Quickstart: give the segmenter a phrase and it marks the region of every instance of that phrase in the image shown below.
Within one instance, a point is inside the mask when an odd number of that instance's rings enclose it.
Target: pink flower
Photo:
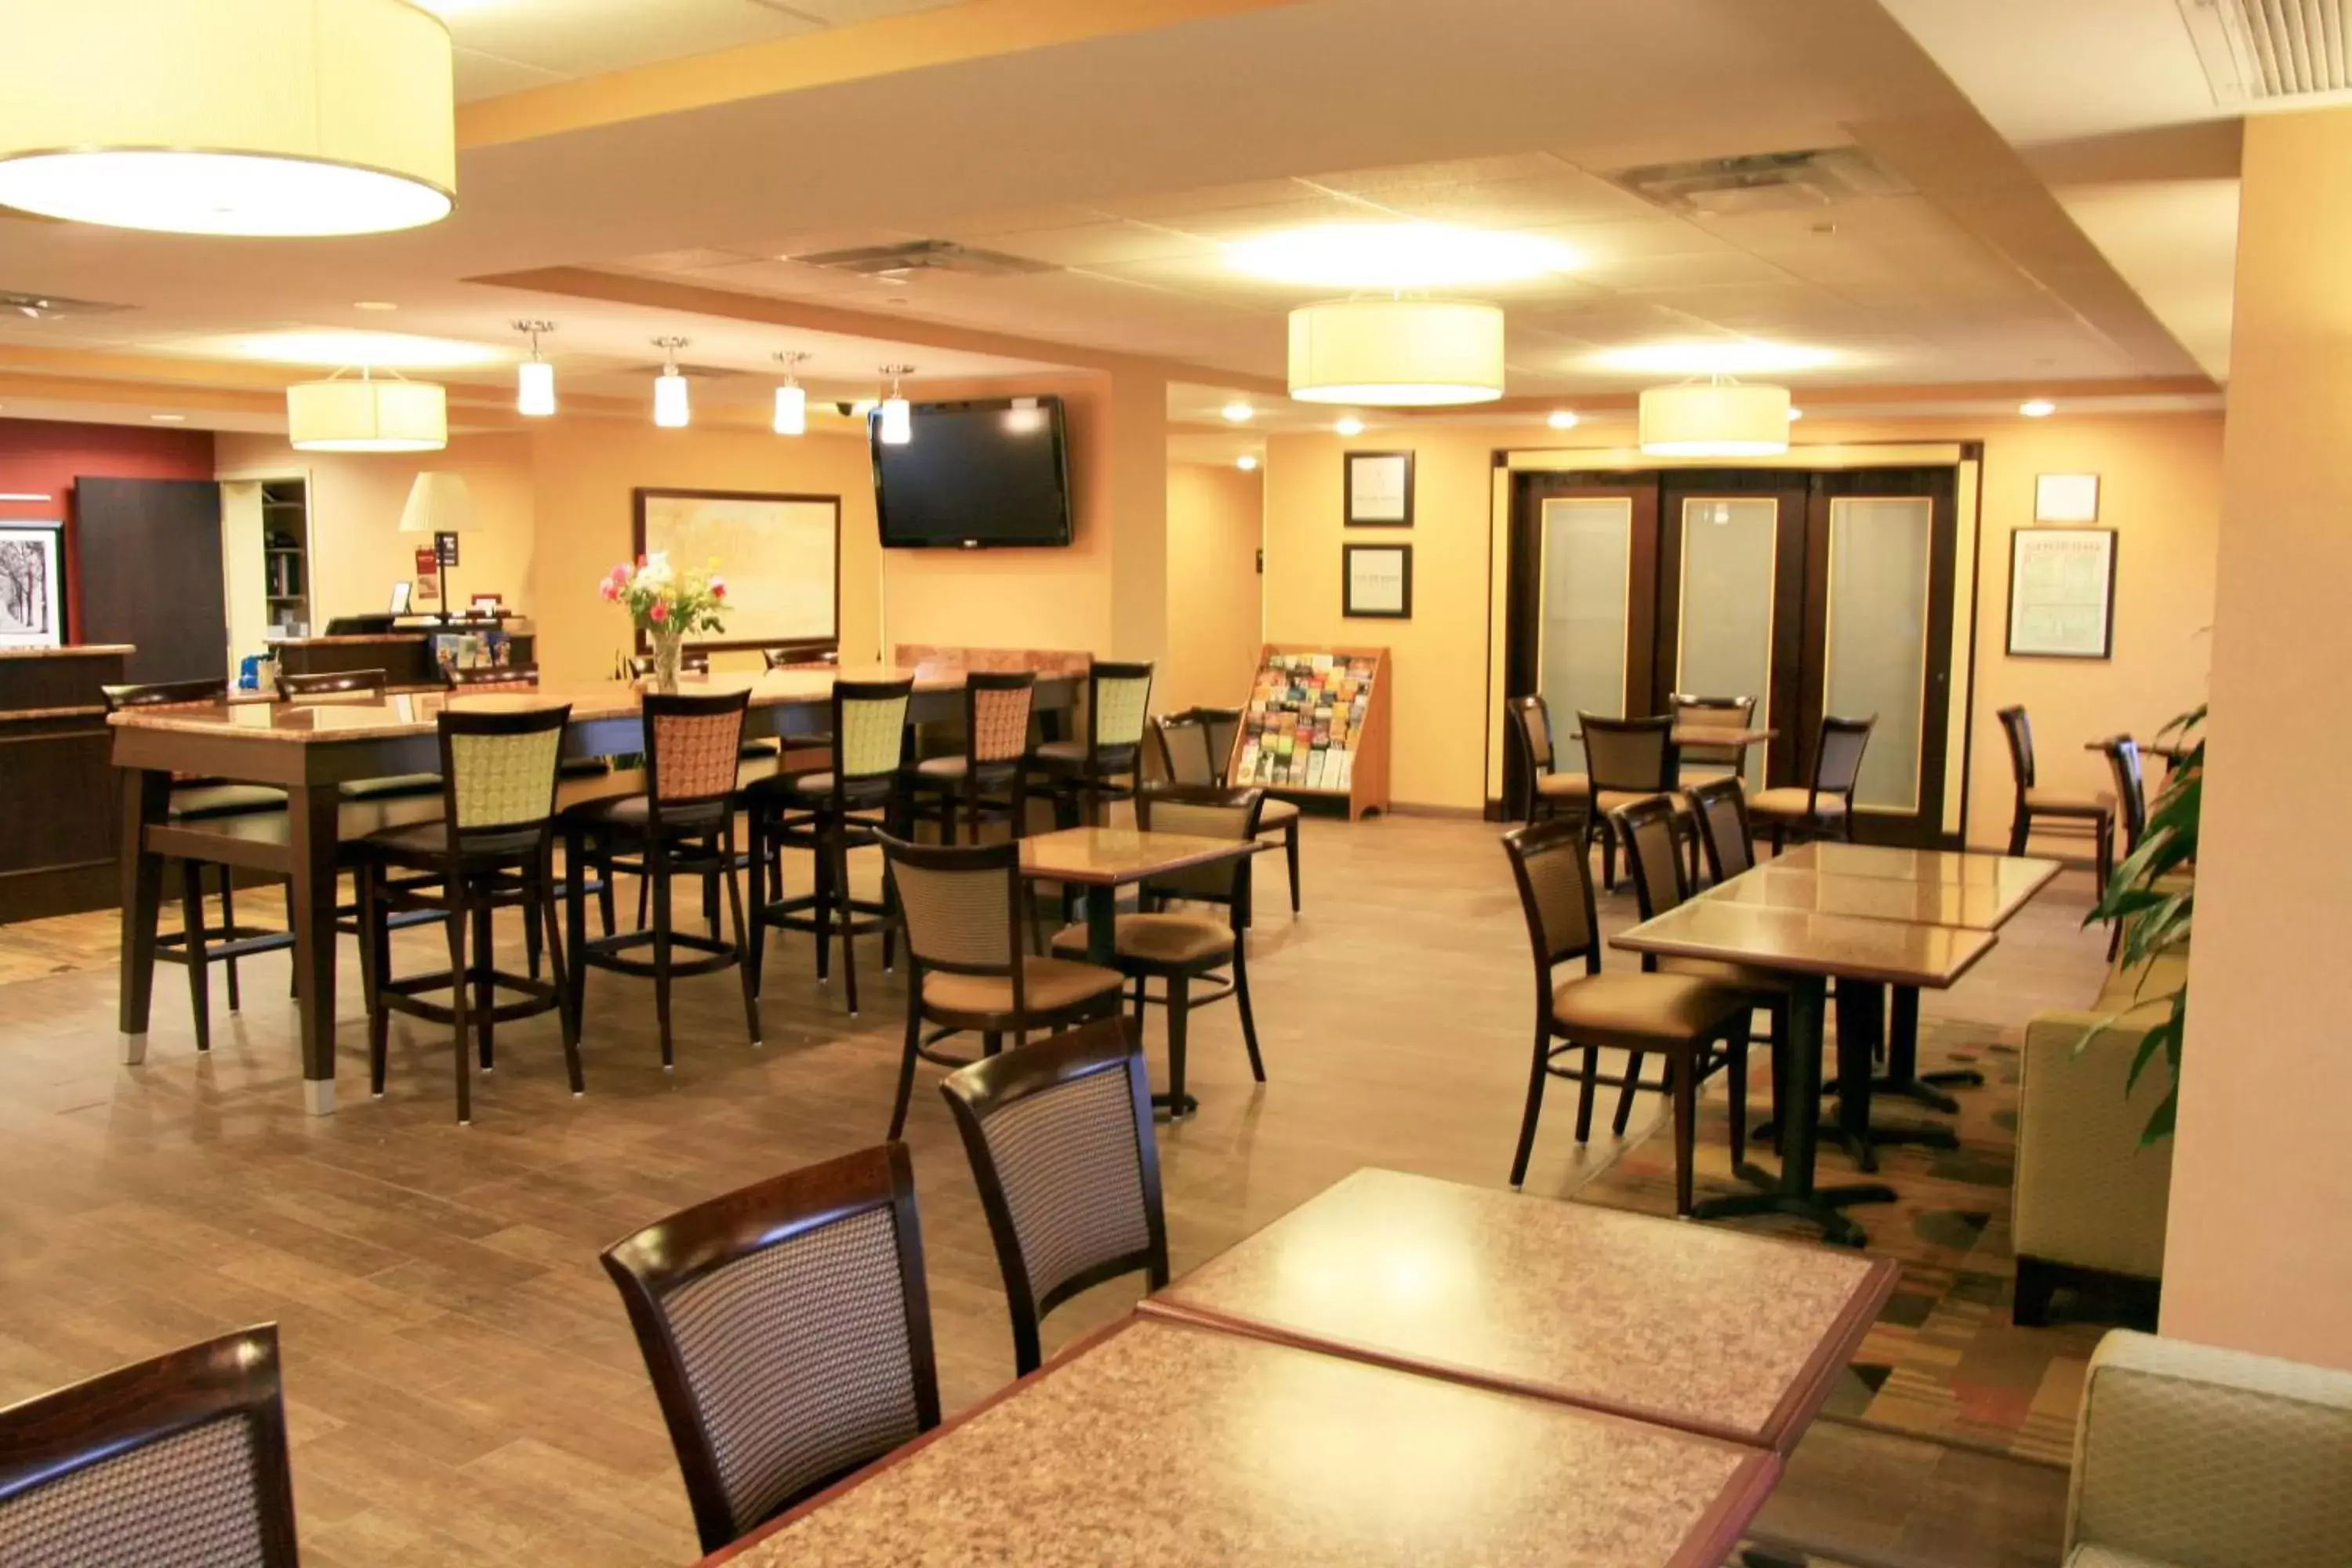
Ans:
[[[609,580],[617,587],[625,585],[631,577],[632,570],[626,563],[615,564],[609,576]]]
[[[648,556],[641,553],[637,556],[635,563],[637,570],[644,570],[649,563]]]
[[[602,597],[608,602],[616,600],[619,595],[619,588],[613,580],[607,579],[600,584],[600,593]]]
[[[668,611],[667,605],[657,601],[648,610],[648,619],[657,625],[667,622],[668,618]]]
[[[723,579],[715,577],[711,581],[709,587],[711,597],[715,600],[723,601],[726,596],[727,589]]]

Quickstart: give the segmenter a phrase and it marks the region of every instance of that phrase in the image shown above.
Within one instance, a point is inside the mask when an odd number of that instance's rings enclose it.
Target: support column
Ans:
[[[1109,378],[1108,516],[1111,534],[1111,655],[1117,658],[1164,661],[1168,653],[1169,603],[1168,531],[1167,383],[1163,376],[1121,367]]]

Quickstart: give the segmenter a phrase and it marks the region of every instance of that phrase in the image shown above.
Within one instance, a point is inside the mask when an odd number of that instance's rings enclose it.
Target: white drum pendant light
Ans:
[[[1790,395],[1787,388],[1717,380],[1649,388],[1640,394],[1640,448],[1647,455],[1665,457],[1757,457],[1783,455],[1789,448]]]
[[[1297,308],[1289,316],[1288,376],[1290,395],[1303,401],[1388,406],[1429,406],[1470,404],[1498,399],[1504,391],[1504,316],[1497,307],[1477,303],[1397,299],[1331,300]]]
[[[656,426],[664,428],[684,428],[690,423],[690,398],[688,383],[677,365],[677,350],[688,346],[688,340],[676,336],[665,336],[652,341],[665,353],[664,369],[655,383],[654,417]]]
[[[900,390],[900,378],[914,372],[914,365],[887,365],[881,367],[883,374],[890,377],[890,393],[879,403],[876,438],[883,445],[906,445],[911,441],[911,405]]]
[[[807,427],[807,395],[797,380],[797,366],[813,356],[810,351],[785,351],[775,353],[774,358],[785,367],[785,382],[775,390],[772,428],[776,435],[796,437],[805,435]]]
[[[446,445],[446,392],[442,385],[394,378],[377,381],[363,370],[357,379],[336,378],[290,384],[287,392],[289,440],[295,450],[331,452],[411,452],[442,450]]]
[[[515,321],[514,329],[530,336],[530,358],[518,365],[518,413],[527,417],[549,417],[556,415],[558,407],[554,367],[541,358],[540,336],[555,330],[553,322],[537,320]]]
[[[0,204],[68,221],[178,233],[288,237],[367,234],[414,227],[441,220],[453,207],[456,171],[451,39],[440,18],[407,0],[68,0],[8,7],[9,82],[0,96]]]

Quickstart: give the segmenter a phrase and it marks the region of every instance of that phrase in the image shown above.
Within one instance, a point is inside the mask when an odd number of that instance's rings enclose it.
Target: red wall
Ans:
[[[215,471],[213,433],[206,431],[0,418],[0,493],[22,492],[51,495],[49,502],[0,501],[0,522],[64,520],[68,626],[74,637],[79,636],[81,570],[72,510],[73,480],[81,475],[108,478],[212,479]]]

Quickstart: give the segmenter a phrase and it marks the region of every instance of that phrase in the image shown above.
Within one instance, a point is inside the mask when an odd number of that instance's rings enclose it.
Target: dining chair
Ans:
[[[1512,735],[1527,782],[1524,818],[1529,826],[1543,818],[1564,813],[1580,818],[1591,811],[1592,792],[1590,777],[1584,773],[1561,773],[1557,770],[1557,751],[1546,700],[1538,694],[1528,694],[1507,700],[1507,708]]]
[[[1140,778],[1142,744],[1155,667],[1150,662],[1118,663],[1097,660],[1088,668],[1085,738],[1047,742],[1034,749],[1035,764],[1055,792],[1057,822],[1064,826],[1104,824],[1110,802],[1131,799]]]
[[[677,1455],[703,1550],[716,1552],[878,1457],[939,1426],[940,1400],[915,1191],[908,1149],[894,1142],[785,1173],[672,1214],[605,1249],[600,1259],[621,1294]]]
[[[961,1068],[941,1084],[972,1167],[1004,1280],[1014,1341],[1016,1375],[1026,1375],[1041,1364],[1040,1322],[1055,1307],[1097,1284],[1140,1269],[1154,1290],[1169,1283],[1170,1265],[1148,1079],[1136,1026],[1112,1017]]]
[[[706,649],[685,648],[680,650],[679,668],[682,674],[708,676],[711,669],[711,654]],[[627,661],[631,678],[641,680],[653,679],[657,671],[657,658],[653,654],[632,655]]]
[[[1139,889],[1139,912],[1116,916],[1115,968],[1133,983],[1134,1016],[1139,1027],[1146,1004],[1164,1005],[1168,1014],[1170,1103],[1172,1118],[1182,1118],[1192,1107],[1184,1089],[1190,1016],[1193,1008],[1230,997],[1235,1000],[1247,1056],[1255,1081],[1265,1082],[1248,982],[1245,937],[1251,921],[1251,854],[1149,879]],[[1178,784],[1145,786],[1136,803],[1139,830],[1249,842],[1258,837],[1264,791]],[[1052,946],[1058,956],[1083,958],[1087,949],[1088,930],[1080,924],[1057,932]],[[1171,900],[1223,906],[1222,917],[1169,910]],[[1159,981],[1162,994],[1150,995],[1149,982]],[[1210,988],[1195,994],[1195,982]]]
[[[781,853],[787,848],[807,849],[813,857],[813,892],[802,896],[754,899],[751,968],[755,987],[761,982],[767,929],[804,931],[815,939],[816,977],[824,984],[830,975],[830,943],[838,935],[848,1016],[859,1014],[854,942],[857,935],[880,933],[886,971],[894,965],[895,929],[885,902],[855,897],[850,878],[850,851],[879,846],[885,834],[902,832],[907,800],[902,768],[913,680],[835,681],[830,697],[831,766],[819,772],[776,774],[756,782],[744,793],[755,885],[781,886]]]
[[[174,1564],[295,1568],[299,1555],[276,1325],[263,1324],[167,1352],[0,1410],[0,1560],[28,1565]]]
[[[1675,1101],[1677,1214],[1691,1212],[1696,1094],[1701,1077],[1721,1065],[1735,1037],[1744,1038],[1749,1003],[1745,993],[1692,976],[1649,972],[1605,973],[1583,824],[1562,820],[1519,827],[1501,839],[1517,884],[1535,961],[1537,1008],[1530,1079],[1509,1183],[1522,1186],[1532,1153],[1548,1078],[1575,1078],[1580,1082],[1575,1139],[1588,1142],[1595,1089],[1602,1085],[1622,1089],[1614,1131],[1624,1133],[1634,1088],[1668,1092]],[[1624,1050],[1635,1060],[1654,1052],[1670,1064],[1664,1080],[1643,1083],[1631,1069],[1622,1077],[1599,1072],[1599,1051],[1605,1047]],[[1559,981],[1559,965],[1581,960],[1582,971]]]
[[[1213,764],[1211,782],[1222,786],[1227,784],[1244,717],[1244,710],[1231,707],[1196,706],[1188,711],[1202,724]],[[1288,804],[1270,801],[1269,805]]]
[[[1224,788],[1233,736],[1237,732],[1240,710],[1196,708],[1151,721],[1164,779],[1178,785]],[[1301,911],[1299,823],[1301,813],[1297,804],[1265,796],[1260,807],[1259,836],[1282,843],[1286,858],[1293,915]]]
[[[978,844],[984,820],[1003,819],[1013,838],[1024,836],[1035,672],[1025,670],[1012,672],[971,672],[964,677],[962,752],[923,759],[903,771],[903,779],[910,798],[910,822],[935,807],[942,844],[958,842],[960,818]]]
[[[2032,837],[2048,836],[2091,843],[2099,889],[2105,889],[2115,860],[2116,798],[2104,794],[2071,795],[2038,785],[2033,735],[2026,709],[2014,704],[1998,710],[2011,765],[2015,796],[2008,849],[2010,856],[2024,856]]]
[[[1709,696],[1675,692],[1670,698],[1670,707],[1676,725],[1685,731],[1707,729],[1745,731],[1752,727],[1758,699],[1754,696]],[[1737,777],[1744,767],[1747,748],[1735,744],[1714,744],[1692,740],[1679,746],[1679,759],[1683,769],[1721,770]]]
[[[1212,786],[1219,782],[1206,728],[1194,711],[1187,710],[1150,719],[1150,727],[1160,762],[1162,776],[1171,784],[1199,787]]]
[[[1737,776],[1726,773],[1688,786],[1683,791],[1696,821],[1708,884],[1718,885],[1755,867],[1752,830],[1748,814],[1745,791]]]
[[[361,952],[367,1012],[372,1093],[383,1096],[391,1016],[394,1011],[450,1027],[453,1035],[457,1121],[470,1125],[471,1069],[466,1036],[475,1030],[481,1069],[494,1069],[494,1026],[557,1011],[572,1093],[584,1092],[577,1015],[572,1008],[558,916],[559,896],[553,850],[561,743],[572,710],[567,704],[509,712],[446,709],[436,717],[445,792],[442,819],[382,829],[361,839],[357,847]],[[448,970],[396,977],[391,972],[390,918],[420,910],[442,917],[449,953]],[[553,979],[508,973],[497,968],[492,942],[494,913],[513,909],[545,936]],[[451,995],[446,1005],[425,998],[446,989]],[[501,1003],[500,990],[522,998]]]
[[[919,846],[884,836],[887,891],[906,935],[908,958],[908,1012],[900,1074],[888,1136],[899,1136],[908,1112],[918,1059],[959,1068],[971,1059],[940,1055],[931,1048],[951,1034],[981,1034],[984,1054],[996,1055],[1006,1034],[1020,1047],[1030,1034],[1117,1014],[1125,980],[1118,971],[1062,958],[1024,955],[1021,950],[1024,880],[1017,841],[965,847]]]
[[[280,668],[276,679],[278,700],[289,705],[299,707],[321,704],[383,703],[389,698],[387,674],[383,668],[313,673],[289,673]],[[339,785],[339,793],[347,800],[373,801],[437,795],[442,787],[438,775],[415,773],[349,781]]]
[[[233,1015],[242,1010],[238,959],[292,948],[291,910],[284,931],[239,923],[235,909],[235,868],[225,863],[179,856],[182,930],[156,937],[155,958],[183,965],[187,971],[196,1049],[210,1050],[210,973],[214,963],[225,965],[228,1007]],[[288,797],[282,789],[229,783],[211,777],[173,775],[167,798],[167,821],[178,825],[285,811]],[[228,700],[226,678],[179,682],[108,685],[100,689],[108,713],[216,708]],[[222,914],[218,925],[209,921],[205,875],[216,868]]]
[[[1591,806],[1584,817],[1587,845],[1597,839],[1603,847],[1603,887],[1615,890],[1618,843],[1614,814],[1623,806],[1655,796],[1665,796],[1675,812],[1677,835],[1696,859],[1696,837],[1687,802],[1678,794],[1678,761],[1671,715],[1618,718],[1580,711],[1578,716],[1591,785]]]
[[[839,649],[786,646],[765,647],[761,651],[764,667],[770,670],[822,670],[837,668],[839,664]]]
[[[662,1068],[674,1070],[671,988],[674,979],[739,969],[749,1038],[755,1047],[761,1042],[754,963],[744,914],[734,817],[739,782],[740,736],[750,692],[740,689],[709,694],[641,694],[645,787],[639,792],[594,798],[569,806],[560,815],[568,864],[625,856],[642,864],[653,889],[650,928],[590,940],[585,931],[585,887],[575,882],[567,889],[565,933],[572,995],[571,1018],[583,1023],[586,977],[592,968],[653,980]],[[733,941],[679,930],[673,912],[672,880],[681,874],[723,882],[733,921]],[[681,963],[673,955],[680,946],[701,956]],[[649,944],[651,962],[630,955]]]
[[[1774,855],[1780,854],[1791,836],[1801,840],[1833,837],[1851,842],[1853,837],[1854,796],[1860,768],[1875,721],[1875,715],[1861,720],[1824,716],[1816,741],[1810,782],[1804,785],[1779,786],[1756,792],[1748,797],[1748,808],[1751,825],[1769,833]]]
[[[2115,863],[2136,853],[2147,830],[2148,811],[2142,754],[2137,742],[2127,734],[2115,734],[2095,743],[2108,766],[2114,788],[2116,824],[2120,830],[2120,845],[2111,831],[2100,868],[2099,891],[2104,894]],[[2125,922],[2119,920],[2109,921],[2110,939],[2108,956],[2111,963],[2120,950]]]

